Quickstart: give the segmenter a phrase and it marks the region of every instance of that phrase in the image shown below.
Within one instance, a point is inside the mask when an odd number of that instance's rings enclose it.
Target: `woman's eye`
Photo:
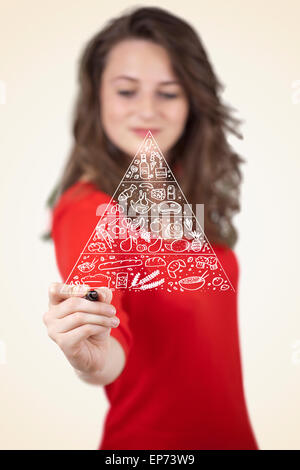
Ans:
[[[175,94],[172,94],[162,93],[160,94],[166,98],[170,99],[175,98],[179,95]]]
[[[135,92],[129,91],[123,90],[125,91],[119,91],[118,94],[126,96],[128,96],[134,93]]]
[[[117,93],[123,96],[130,96],[135,93],[134,92],[134,91],[122,90]],[[159,93],[159,94],[165,98],[170,99],[175,98],[179,95],[175,94]]]

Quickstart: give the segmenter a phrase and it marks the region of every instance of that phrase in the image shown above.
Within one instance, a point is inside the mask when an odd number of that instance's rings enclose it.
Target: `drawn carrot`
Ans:
[[[110,248],[112,248],[112,244],[114,240],[104,227],[105,227],[105,224],[101,224],[100,226],[96,228],[98,238],[100,235],[109,247]]]

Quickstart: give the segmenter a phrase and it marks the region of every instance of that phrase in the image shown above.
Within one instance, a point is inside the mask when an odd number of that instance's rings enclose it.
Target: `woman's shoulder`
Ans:
[[[56,227],[61,224],[62,221],[70,220],[75,222],[75,220],[85,222],[90,220],[93,224],[102,209],[101,205],[107,206],[111,199],[111,196],[99,189],[93,182],[79,180],[63,192],[56,203],[51,212],[51,230],[52,234]]]
[[[55,205],[52,210],[53,216],[56,216],[63,211],[71,207],[78,207],[78,205],[87,204],[92,204],[104,202],[110,200],[111,196],[102,191],[93,183],[89,181],[85,180],[79,180],[64,191]]]

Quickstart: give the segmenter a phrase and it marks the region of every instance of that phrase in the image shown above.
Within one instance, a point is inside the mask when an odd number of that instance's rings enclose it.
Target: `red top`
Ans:
[[[188,291],[169,294],[165,292],[126,292],[114,291],[112,303],[116,308],[120,323],[119,327],[111,329],[111,333],[123,346],[126,356],[126,365],[120,376],[104,388],[110,407],[107,413],[99,449],[104,450],[146,449],[150,450],[185,449],[212,449],[259,450],[251,425],[245,401],[241,365],[237,311],[237,293],[232,291],[209,293]],[[98,204],[110,202],[110,196],[100,191],[91,183],[77,182],[64,193],[53,210],[52,229],[57,264],[64,283],[99,219],[96,212]],[[213,245],[214,250],[236,291],[238,279],[238,263],[233,251],[222,245]]]

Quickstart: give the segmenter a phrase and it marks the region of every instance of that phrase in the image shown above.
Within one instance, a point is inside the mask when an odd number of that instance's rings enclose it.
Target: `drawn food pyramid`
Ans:
[[[110,201],[105,207],[101,217],[67,279],[62,289],[68,284],[73,285],[87,284],[92,287],[107,286],[113,290],[117,289],[141,292],[150,289],[170,292],[199,291],[226,291],[234,289],[177,182],[152,134],[149,130]]]

